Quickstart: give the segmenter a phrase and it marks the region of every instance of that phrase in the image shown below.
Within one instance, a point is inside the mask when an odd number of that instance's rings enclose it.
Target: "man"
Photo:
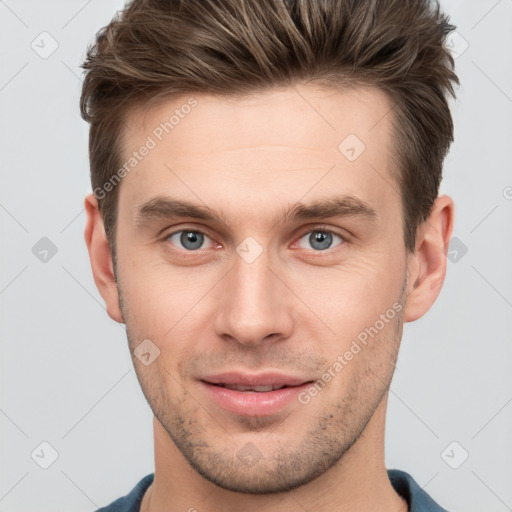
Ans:
[[[136,374],[154,415],[155,469],[129,493],[101,511],[349,511],[444,511],[403,471],[385,469],[384,434],[387,399],[404,325],[423,316],[436,300],[445,277],[447,248],[453,226],[454,204],[448,196],[438,196],[443,161],[454,134],[446,97],[458,80],[444,42],[452,27],[436,5],[424,0],[257,0],[135,0],[103,30],[87,54],[81,104],[83,117],[90,122],[90,156],[93,193],[86,197],[87,224],[85,232],[94,278],[111,318],[125,324]]]

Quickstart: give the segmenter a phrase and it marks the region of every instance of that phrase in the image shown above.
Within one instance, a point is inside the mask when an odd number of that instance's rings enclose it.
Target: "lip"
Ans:
[[[277,372],[268,372],[257,374],[250,374],[235,371],[205,376],[200,379],[209,383],[218,384],[228,384],[232,385],[261,386],[271,385],[282,386],[297,386],[307,382],[311,382],[311,379],[307,379],[298,377],[285,375]]]
[[[244,374],[232,372],[203,377],[199,382],[206,396],[223,409],[234,414],[248,416],[265,416],[277,414],[288,405],[297,401],[297,396],[311,385],[313,381],[276,373],[266,373],[257,375]],[[250,386],[263,386],[267,385],[290,386],[266,392],[230,390],[217,384],[234,384]]]

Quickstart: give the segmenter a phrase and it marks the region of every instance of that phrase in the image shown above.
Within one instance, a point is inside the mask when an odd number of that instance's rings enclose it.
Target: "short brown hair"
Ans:
[[[200,92],[223,95],[243,96],[299,82],[330,87],[373,85],[386,92],[392,103],[397,179],[403,203],[404,240],[407,250],[414,251],[417,228],[429,215],[437,195],[442,175],[442,164],[453,138],[453,124],[447,100],[447,91],[455,98],[452,82],[459,84],[452,57],[445,44],[445,38],[454,27],[440,10],[439,3],[420,0],[133,0],[109,24],[98,32],[83,64],[85,75],[80,103],[82,117],[90,123],[89,148],[92,186],[94,190],[107,182],[121,166],[123,123],[130,108],[181,94]],[[115,263],[118,186],[99,199],[99,206]]]

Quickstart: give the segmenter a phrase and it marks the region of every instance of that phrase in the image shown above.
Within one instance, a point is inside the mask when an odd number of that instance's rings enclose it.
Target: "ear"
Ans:
[[[111,254],[99,208],[97,198],[92,194],[85,197],[85,208],[87,217],[85,230],[84,234],[89,254],[94,280],[99,291],[105,302],[108,315],[114,320],[120,323],[124,323],[122,312],[119,303],[119,297],[117,284],[113,269],[113,263]]]
[[[418,229],[415,252],[408,255],[408,273],[407,296],[404,317],[404,322],[410,322],[416,320],[424,315],[434,303],[440,292],[445,278],[447,262],[447,251],[453,229],[454,219],[454,204],[451,198],[445,195],[438,197],[434,203],[430,216]]]

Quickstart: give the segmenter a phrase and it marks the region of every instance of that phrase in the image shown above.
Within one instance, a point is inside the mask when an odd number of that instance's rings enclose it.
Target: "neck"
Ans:
[[[350,511],[367,512],[378,510],[382,512],[408,512],[407,502],[392,488],[384,462],[384,425],[387,396],[382,400],[370,421],[358,439],[339,461],[318,477],[307,484],[288,492],[273,494],[245,494],[226,490],[205,479],[190,466],[157,419],[154,419],[155,457],[155,471],[154,480],[145,495],[141,508],[141,512],[176,512],[185,510],[207,512],[222,510],[228,512],[243,510],[249,512],[281,512],[293,509],[315,510],[315,512],[346,512]]]

